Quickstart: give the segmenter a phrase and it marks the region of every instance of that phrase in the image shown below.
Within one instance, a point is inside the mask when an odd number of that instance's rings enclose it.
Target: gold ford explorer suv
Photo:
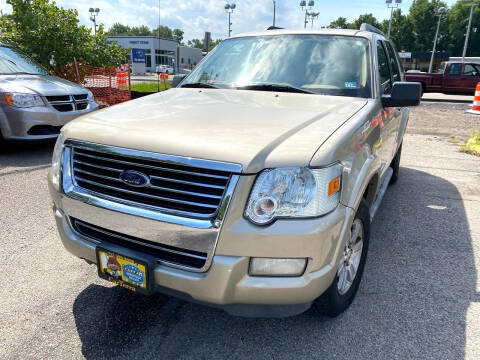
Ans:
[[[396,51],[379,30],[364,24],[360,30],[288,31],[275,30],[229,38],[216,47],[176,88],[102,110],[75,120],[64,127],[55,149],[49,183],[60,237],[67,250],[90,263],[96,263],[99,276],[142,295],[158,292],[221,308],[232,314],[246,316],[286,316],[302,313],[314,303],[331,316],[337,316],[350,305],[358,288],[367,255],[370,223],[388,185],[398,178],[402,142],[411,106],[418,105],[421,89],[419,83],[405,83]]]

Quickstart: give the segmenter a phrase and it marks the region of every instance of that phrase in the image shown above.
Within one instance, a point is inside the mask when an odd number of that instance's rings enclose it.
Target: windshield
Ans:
[[[32,59],[25,55],[9,47],[0,46],[0,75],[15,74],[24,74],[47,75],[48,73],[41,65],[37,63]]]
[[[285,88],[300,89],[319,94],[359,97],[371,97],[371,91],[369,69],[369,54],[368,41],[362,38],[346,36],[330,35],[308,35],[282,35],[247,37],[229,39],[222,42],[217,47],[203,62],[199,64],[183,82],[182,86],[190,84],[208,84],[218,87],[257,90],[261,89],[275,91],[278,87],[261,87],[257,85],[279,85]]]

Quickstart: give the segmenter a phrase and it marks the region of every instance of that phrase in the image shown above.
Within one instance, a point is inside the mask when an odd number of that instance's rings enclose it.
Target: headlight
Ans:
[[[88,96],[88,100],[93,101],[94,99],[93,93],[89,90],[87,89]]]
[[[11,106],[22,108],[34,107],[45,106],[45,105],[41,97],[37,95],[28,94],[14,93],[5,93],[4,95],[7,103]]]
[[[53,152],[52,161],[52,180],[53,184],[57,189],[59,188],[60,180],[60,174],[62,158],[63,148],[65,137],[61,134],[60,134],[57,139]]]
[[[305,168],[283,168],[264,170],[258,177],[252,190],[245,212],[246,217],[256,224],[262,225],[270,222],[277,218],[291,218],[314,217],[323,215],[335,209],[339,202],[340,196],[342,165],[336,164],[328,167],[316,169]]]

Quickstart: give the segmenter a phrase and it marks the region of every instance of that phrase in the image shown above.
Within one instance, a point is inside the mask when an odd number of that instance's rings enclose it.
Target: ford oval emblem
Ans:
[[[142,187],[147,186],[150,182],[150,180],[148,176],[140,172],[132,170],[126,170],[121,173],[120,174],[120,178],[125,184],[136,187]]]

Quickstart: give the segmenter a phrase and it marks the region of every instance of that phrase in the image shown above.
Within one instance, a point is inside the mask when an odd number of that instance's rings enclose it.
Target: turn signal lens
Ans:
[[[340,177],[338,176],[329,181],[328,188],[328,196],[330,196],[336,193],[340,190]]]
[[[6,100],[8,104],[12,106],[13,104],[14,106],[14,101],[12,95],[13,94],[5,93],[4,95]]]

